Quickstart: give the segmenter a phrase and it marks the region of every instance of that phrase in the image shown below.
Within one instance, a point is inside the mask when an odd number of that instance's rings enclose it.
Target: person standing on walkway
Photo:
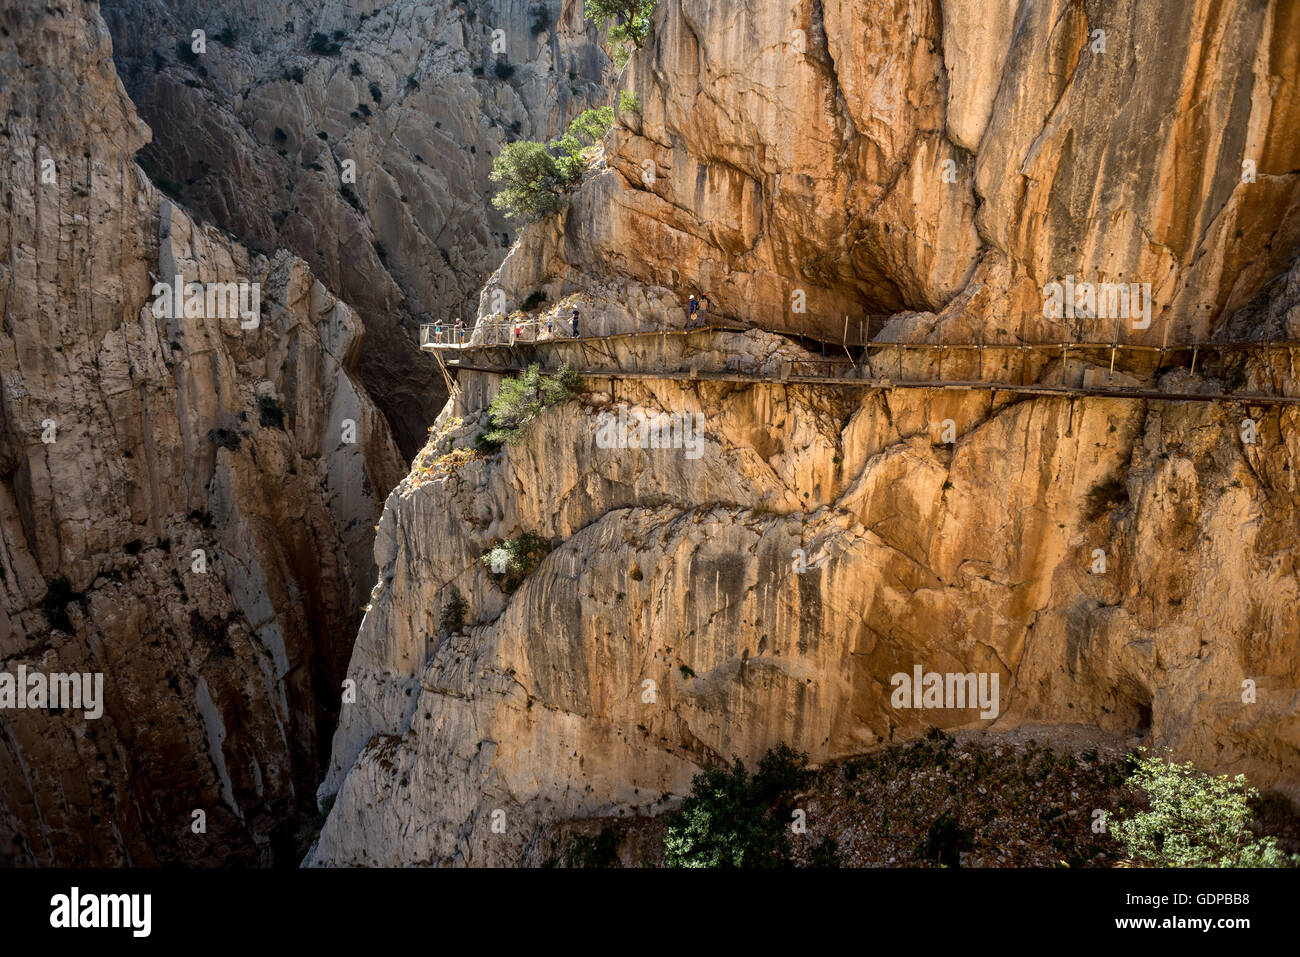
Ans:
[[[688,303],[688,320],[687,329],[694,327],[698,313],[699,303],[695,295],[691,293]]]
[[[553,337],[553,315],[548,312],[547,321],[547,328],[548,338]]]
[[[464,339],[465,326],[462,319],[458,318],[456,321],[454,329],[456,340],[463,345]]]
[[[571,317],[572,335],[575,338],[580,338],[579,327],[580,314],[579,309],[575,306],[572,311]]]
[[[434,334],[435,342],[440,344],[442,341],[442,326],[440,321],[436,321],[434,325]]]
[[[701,298],[699,306],[699,324],[702,328],[708,324],[707,312],[710,306],[709,296],[705,293]]]

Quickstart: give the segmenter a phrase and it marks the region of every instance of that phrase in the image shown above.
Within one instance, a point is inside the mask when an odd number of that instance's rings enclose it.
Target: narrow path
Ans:
[[[690,368],[621,369],[592,366],[590,352],[599,351],[601,360],[615,360],[610,345],[619,340],[665,340],[669,337],[705,337],[720,332],[761,331],[802,338],[796,330],[756,330],[747,326],[726,325],[576,338],[564,334],[535,339],[514,336],[514,325],[497,323],[477,328],[475,340],[462,344],[427,342],[421,347],[436,354],[446,374],[458,370],[507,375],[523,371],[532,361],[547,367],[547,353],[582,351],[584,368],[574,369],[585,378],[817,385],[873,390],[910,389],[985,391],[1048,396],[1092,396],[1163,401],[1229,402],[1258,405],[1300,404],[1300,394],[1290,396],[1283,391],[1171,391],[1114,381],[1117,362],[1121,363],[1121,375],[1136,374],[1152,378],[1177,368],[1216,375],[1229,356],[1263,355],[1271,366],[1277,354],[1284,356],[1284,375],[1270,374],[1272,381],[1283,383],[1293,367],[1293,352],[1300,344],[1289,340],[1197,343],[1158,346],[1112,342],[1012,343],[836,343],[831,348],[843,351],[842,357],[786,359],[776,355],[766,360],[741,354],[729,359],[725,371]],[[986,363],[1007,373],[1019,368],[1014,381],[985,376]],[[1045,363],[1055,360],[1057,382],[1037,381]],[[933,376],[917,378],[915,370],[919,360]],[[884,374],[897,362],[898,375]],[[953,371],[954,375],[944,377],[944,362]],[[499,342],[496,334],[504,329],[507,339]],[[762,364],[764,370],[740,368]],[[445,353],[466,357],[442,359]]]

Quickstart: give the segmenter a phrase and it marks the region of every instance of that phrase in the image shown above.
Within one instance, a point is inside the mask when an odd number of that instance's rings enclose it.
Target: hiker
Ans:
[[[459,317],[456,321],[454,329],[456,338],[459,343],[463,344],[464,340],[465,326],[462,320]]]
[[[695,325],[699,304],[695,295],[691,294],[689,298],[688,307],[688,318],[687,329],[691,328]]]
[[[440,321],[436,321],[434,325],[434,334],[435,342],[440,344],[442,341],[442,327]]]
[[[546,323],[548,338],[551,338],[553,335],[553,314],[548,314]]]
[[[522,336],[522,330],[520,322],[516,320],[513,327],[513,335],[512,344],[518,341]]]
[[[708,320],[706,315],[710,305],[710,300],[708,295],[704,294],[700,300],[699,309],[699,324],[702,328],[707,325]]]
[[[578,308],[575,306],[572,311],[571,317],[572,335],[575,338],[580,338],[579,325],[580,314]]]

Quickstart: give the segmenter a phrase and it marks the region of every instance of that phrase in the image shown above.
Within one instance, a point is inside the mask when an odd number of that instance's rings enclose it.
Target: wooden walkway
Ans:
[[[585,379],[640,380],[830,386],[882,391],[897,389],[1004,392],[1029,396],[1092,396],[1178,402],[1189,401],[1237,403],[1251,405],[1275,405],[1300,404],[1300,396],[1246,392],[1173,392],[1143,387],[1103,386],[1080,386],[1045,384],[1019,384],[987,381],[925,380],[901,380],[803,375],[773,376],[728,372],[634,371],[615,369],[576,369],[577,374]],[[486,366],[449,363],[449,369],[511,376],[524,371],[523,367]]]
[[[632,332],[582,338],[560,335],[533,340],[430,345],[451,385],[449,372],[459,370],[506,375],[520,372],[533,362],[549,368],[548,353],[582,352],[581,363],[568,362],[583,378],[628,379],[833,386],[869,390],[913,389],[1006,392],[1029,396],[1092,396],[1163,401],[1233,402],[1256,405],[1300,404],[1300,393],[1287,395],[1283,384],[1292,377],[1294,353],[1300,341],[1254,341],[1194,343],[1157,346],[1114,342],[998,343],[902,343],[873,341],[861,344],[833,344],[841,356],[759,360],[743,354],[730,358],[726,369],[674,368],[635,369],[605,368],[591,364],[592,352],[614,362],[608,346],[625,339],[657,341],[727,332],[760,331],[797,338],[800,332],[733,325],[712,325],[690,329]],[[1247,354],[1266,357],[1267,378],[1277,385],[1273,391],[1213,390],[1214,382],[1204,381],[1204,391],[1167,391],[1122,380],[1135,378],[1152,378],[1179,368],[1213,377],[1223,374],[1234,358]],[[1050,363],[1055,363],[1054,382],[1040,380]],[[702,344],[698,353],[717,352],[717,348]],[[443,360],[447,351],[459,357]]]

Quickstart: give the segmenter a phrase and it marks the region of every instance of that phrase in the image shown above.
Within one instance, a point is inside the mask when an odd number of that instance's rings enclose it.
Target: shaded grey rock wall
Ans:
[[[304,259],[328,288],[358,309],[366,329],[360,364],[361,378],[389,419],[405,456],[413,456],[446,397],[441,375],[416,346],[418,322],[473,317],[479,289],[513,242],[514,228],[489,206],[491,160],[509,139],[553,137],[581,109],[608,101],[611,68],[576,0],[367,0],[357,3],[280,0],[250,5],[189,0],[165,6],[146,0],[109,0],[104,7],[123,81],[155,135],[140,160],[157,182],[181,196],[189,207],[256,249],[288,248]],[[206,31],[206,52],[193,54],[191,31]],[[345,160],[355,164],[355,183],[345,182]]]

